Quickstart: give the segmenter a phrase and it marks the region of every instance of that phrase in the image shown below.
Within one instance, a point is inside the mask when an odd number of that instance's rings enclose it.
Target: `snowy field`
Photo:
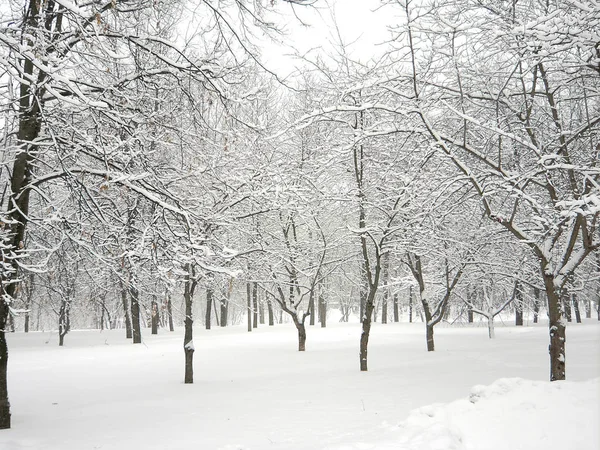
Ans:
[[[589,320],[567,327],[567,382],[548,383],[547,329],[545,325],[518,328],[498,325],[496,340],[488,340],[486,327],[460,328],[436,327],[436,353],[426,353],[423,324],[375,324],[371,333],[368,374],[358,371],[358,344],[360,324],[332,324],[326,329],[309,327],[306,353],[296,352],[296,333],[292,325],[266,326],[248,334],[243,327],[195,331],[195,385],[183,385],[182,330],[152,336],[144,329],[144,344],[134,346],[124,339],[124,331],[72,331],[66,338],[65,348],[58,348],[56,333],[10,334],[9,385],[13,416],[12,429],[0,432],[0,450],[162,449],[167,450],[309,449],[512,450],[596,450],[600,448],[600,322]]]

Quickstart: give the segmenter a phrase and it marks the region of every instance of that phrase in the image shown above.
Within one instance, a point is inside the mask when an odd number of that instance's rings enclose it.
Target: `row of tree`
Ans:
[[[434,350],[434,326],[449,316],[449,306],[486,317],[493,337],[493,319],[512,302],[519,317],[527,303],[535,315],[547,310],[550,336],[551,380],[565,379],[565,306],[580,295],[591,315],[600,265],[598,256],[600,79],[600,9],[570,0],[560,2],[473,0],[447,3],[400,0],[385,5],[399,18],[382,57],[367,64],[352,60],[342,40],[336,55],[307,61],[312,69],[285,85],[263,68],[253,41],[273,28],[276,2],[187,3],[174,0],[95,0],[80,4],[56,0],[11,1],[0,13],[0,96],[3,152],[1,170],[0,429],[11,426],[6,378],[8,354],[5,334],[14,315],[58,322],[60,343],[82,311],[93,309],[99,327],[122,322],[134,343],[140,343],[143,321],[153,327],[184,321],[185,382],[193,382],[193,345],[194,295],[203,290],[205,326],[216,312],[220,325],[246,318],[251,331],[263,303],[269,316],[284,315],[297,327],[300,351],[305,349],[307,320],[326,324],[327,306],[337,305],[346,321],[355,308],[362,324],[359,367],[367,371],[369,333],[375,315],[395,318],[400,289],[420,307],[426,327],[427,349]],[[311,2],[288,0],[292,7]]]

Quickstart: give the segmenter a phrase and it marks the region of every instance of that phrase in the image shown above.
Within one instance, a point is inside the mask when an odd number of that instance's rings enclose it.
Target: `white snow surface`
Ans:
[[[57,346],[57,332],[16,333],[9,335],[9,389],[12,411],[12,429],[0,431],[0,450],[129,450],[134,449],[195,450],[325,449],[330,450],[542,450],[598,450],[600,443],[600,322],[588,320],[567,327],[567,382],[548,383],[548,327],[544,324],[516,328],[498,323],[496,340],[488,339],[486,326],[436,327],[436,352],[425,352],[424,324],[375,324],[371,332],[368,373],[358,371],[360,325],[331,323],[327,328],[307,327],[307,352],[297,352],[296,332],[292,324],[265,326],[248,334],[243,326],[195,330],[195,384],[183,385],[183,330],[172,333],[161,329],[157,337],[143,329],[144,344],[134,346],[124,338],[124,330],[100,331],[73,331],[67,335],[63,349]]]

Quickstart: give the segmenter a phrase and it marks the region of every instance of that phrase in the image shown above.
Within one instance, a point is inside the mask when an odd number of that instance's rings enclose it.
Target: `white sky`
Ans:
[[[349,52],[353,58],[365,62],[383,52],[383,46],[379,45],[389,37],[387,26],[394,23],[394,10],[389,7],[381,7],[381,0],[319,0],[314,7],[294,7],[296,18],[288,5],[282,5],[283,12],[277,24],[281,26],[281,19],[286,20],[285,29],[287,34],[281,37],[282,45],[266,44],[263,50],[263,58],[268,68],[284,76],[293,71],[295,66],[301,65],[300,61],[290,56],[296,51],[301,54],[315,55],[319,52],[326,54],[334,52],[333,48],[339,41],[334,23],[337,22],[341,37]]]

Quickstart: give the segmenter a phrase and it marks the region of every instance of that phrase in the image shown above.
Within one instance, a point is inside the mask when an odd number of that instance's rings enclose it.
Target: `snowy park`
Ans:
[[[306,352],[298,352],[293,324],[260,327],[249,334],[242,326],[196,331],[195,384],[183,384],[183,336],[180,329],[155,335],[144,334],[143,344],[135,346],[123,337],[123,330],[100,331],[72,331],[64,348],[56,346],[56,332],[13,333],[8,337],[12,349],[10,378],[13,429],[0,433],[1,450],[106,450],[149,449],[264,450],[268,449],[323,450],[597,450],[600,444],[600,322],[590,319],[567,328],[568,381],[548,383],[547,324],[516,327],[509,323],[497,325],[497,338],[488,340],[486,326],[438,327],[436,352],[425,351],[423,323],[376,324],[372,329],[369,372],[357,371],[359,323],[333,323],[326,328],[309,327]]]

